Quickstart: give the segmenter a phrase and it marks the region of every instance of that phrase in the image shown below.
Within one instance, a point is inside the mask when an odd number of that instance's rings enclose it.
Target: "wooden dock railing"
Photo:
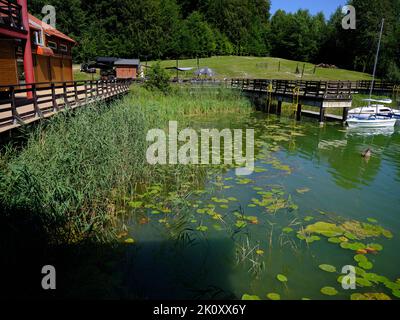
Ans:
[[[37,83],[18,85],[0,86],[0,132],[6,131],[23,124],[29,123],[54,114],[65,109],[72,109],[97,101],[105,100],[125,93],[129,90],[132,80],[90,81],[75,81],[44,83]]]
[[[364,93],[369,92],[371,85],[371,81],[367,80],[353,81],[317,81],[295,80],[256,79],[231,79],[231,87],[249,91],[265,91],[280,94],[292,94],[295,90],[302,96],[307,96],[316,98],[331,99],[338,99],[342,98],[347,99],[353,94],[358,93]],[[389,94],[393,92],[400,91],[400,83],[392,82],[378,80],[374,82],[373,92],[376,93]]]

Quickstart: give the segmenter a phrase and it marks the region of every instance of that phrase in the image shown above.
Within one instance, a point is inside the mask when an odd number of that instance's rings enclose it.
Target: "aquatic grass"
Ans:
[[[194,92],[190,90],[175,91],[170,95],[166,96],[137,87],[133,87],[129,95],[122,99],[108,104],[97,103],[91,106],[60,114],[44,122],[35,129],[27,138],[26,144],[22,147],[7,146],[0,156],[0,205],[3,213],[2,218],[12,217],[17,212],[23,212],[30,216],[35,216],[45,228],[51,242],[58,243],[76,243],[90,238],[99,241],[107,241],[115,237],[119,222],[120,210],[140,192],[150,185],[157,183],[177,192],[177,197],[187,194],[191,185],[197,186],[206,175],[204,166],[152,166],[148,164],[145,157],[148,144],[146,140],[147,131],[154,128],[166,128],[168,120],[176,120],[186,126],[190,121],[190,115],[248,112],[252,109],[248,101],[236,93],[231,94],[223,89]]]

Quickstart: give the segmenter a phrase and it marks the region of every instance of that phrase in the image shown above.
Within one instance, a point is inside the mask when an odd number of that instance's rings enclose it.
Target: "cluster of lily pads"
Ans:
[[[344,249],[354,251],[354,263],[358,264],[355,268],[356,272],[356,283],[357,287],[366,288],[370,287],[383,286],[387,289],[391,290],[392,295],[397,298],[400,298],[400,279],[393,281],[384,276],[368,272],[369,270],[373,269],[373,263],[368,256],[376,256],[384,249],[381,244],[370,242],[369,239],[375,239],[381,237],[389,239],[394,238],[391,232],[376,224],[377,220],[369,218],[368,223],[353,220],[339,223],[320,221],[309,225],[298,232],[297,237],[309,244],[315,241],[321,240],[321,236],[327,238],[328,242],[333,244],[337,244]],[[380,299],[390,299],[390,297],[383,293],[356,293],[351,295],[351,299],[357,300]],[[339,293],[334,287],[325,287],[320,290],[323,295],[333,296]],[[318,267],[325,272],[335,273],[337,272],[335,267],[327,264],[323,264]],[[341,284],[345,276],[341,275],[336,280]]]

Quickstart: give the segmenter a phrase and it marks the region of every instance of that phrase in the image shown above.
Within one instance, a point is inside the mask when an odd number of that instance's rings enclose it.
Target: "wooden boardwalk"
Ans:
[[[78,81],[47,83],[41,83],[7,86],[0,86],[0,133],[6,132],[16,128],[51,116],[61,111],[69,109],[74,109],[95,102],[102,101],[114,98],[124,94],[129,91],[131,80],[122,80],[102,81]]]
[[[282,103],[285,102],[293,104],[297,106],[296,115],[297,120],[301,120],[302,113],[302,106],[305,105],[319,108],[319,119],[322,124],[325,120],[325,116],[326,110],[333,108],[339,108],[343,109],[342,121],[346,120],[348,112],[352,105],[352,87],[350,82],[334,81],[336,82],[324,81],[281,80],[255,79],[234,79],[231,83],[232,88],[238,89],[242,91],[252,99],[255,105],[270,113],[270,108],[265,106],[270,106],[272,101],[276,100],[278,104],[275,112],[280,116],[282,109]]]

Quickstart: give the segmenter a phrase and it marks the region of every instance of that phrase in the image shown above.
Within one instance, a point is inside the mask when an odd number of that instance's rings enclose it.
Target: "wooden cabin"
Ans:
[[[26,83],[64,81],[68,81],[73,80],[72,57],[71,51],[76,42],[72,39],[49,25],[29,14],[27,10],[27,0],[0,0],[0,91],[7,90],[4,86],[15,85]]]
[[[36,82],[50,82],[73,81],[72,55],[72,48],[76,42],[69,37],[33,16],[29,14],[29,23],[32,46],[33,63],[35,78]]]
[[[116,61],[115,60],[114,64],[116,72],[116,78],[119,79],[135,79],[138,77],[140,65],[140,61],[137,59],[121,59]]]
[[[26,20],[27,14],[27,4],[26,0],[0,0],[0,86],[15,84],[18,84],[20,79],[23,79],[26,73],[28,78],[32,79],[34,73],[24,72],[24,53],[26,52],[28,57],[31,57],[29,38],[29,28]],[[0,88],[1,92],[4,88]]]

